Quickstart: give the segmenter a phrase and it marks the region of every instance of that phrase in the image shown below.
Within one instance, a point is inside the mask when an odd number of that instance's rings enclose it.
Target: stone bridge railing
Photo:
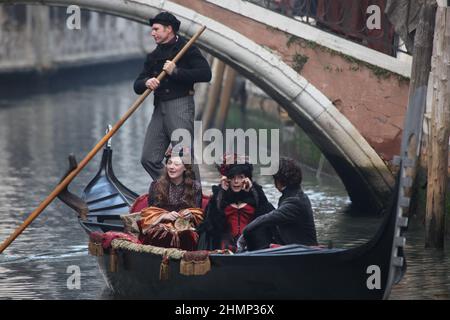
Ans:
[[[129,20],[91,11],[81,10],[80,29],[71,29],[67,27],[67,22],[70,15],[67,11],[67,7],[53,7],[22,5],[6,5],[0,7],[0,73],[9,72],[35,70],[45,70],[57,68],[61,66],[80,65],[128,59],[132,57],[143,56],[145,49],[144,44],[152,44],[148,39],[148,35],[143,35],[145,27]]]

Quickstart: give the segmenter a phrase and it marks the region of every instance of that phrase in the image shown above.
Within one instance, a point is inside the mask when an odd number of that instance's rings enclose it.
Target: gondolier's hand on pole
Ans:
[[[68,174],[55,188],[50,194],[27,218],[0,246],[0,253],[2,253],[31,223],[70,183],[108,141],[118,130],[125,122],[138,108],[143,102],[147,96],[154,90],[149,87],[134,103],[122,117],[96,145],[78,165],[75,169]],[[172,62],[176,64],[202,33],[206,28],[206,26],[202,26],[198,32],[192,37],[176,55]],[[163,70],[156,79],[160,82],[167,74],[167,72]]]
[[[154,91],[159,87],[160,83],[160,81],[156,78],[149,78],[145,83],[146,87],[151,90]]]
[[[176,65],[173,61],[167,60],[166,59],[165,65],[164,63],[163,69],[167,74],[171,75],[175,72],[176,74]]]

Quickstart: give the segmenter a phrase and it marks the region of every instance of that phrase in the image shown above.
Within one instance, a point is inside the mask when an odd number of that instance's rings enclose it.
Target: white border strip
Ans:
[[[285,16],[246,1],[240,0],[227,1],[221,0],[205,0],[208,2],[220,7],[241,15],[291,34],[300,38],[311,41],[323,46],[352,57],[406,77],[410,78],[411,74],[412,57],[409,55],[403,55],[402,60],[390,56],[364,46],[358,44],[313,27],[307,24]]]

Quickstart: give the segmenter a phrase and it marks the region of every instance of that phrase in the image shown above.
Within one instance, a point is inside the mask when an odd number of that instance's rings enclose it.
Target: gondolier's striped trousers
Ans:
[[[163,168],[162,160],[169,145],[175,146],[180,141],[172,141],[171,137],[174,130],[179,128],[188,129],[191,139],[189,147],[193,148],[195,106],[193,96],[187,96],[166,101],[160,101],[156,103],[152,117],[147,129],[142,153],[141,162],[145,169],[151,176],[155,180],[159,178]],[[199,179],[197,166],[194,166],[194,171],[196,171],[197,179]],[[191,153],[193,156],[193,149]]]

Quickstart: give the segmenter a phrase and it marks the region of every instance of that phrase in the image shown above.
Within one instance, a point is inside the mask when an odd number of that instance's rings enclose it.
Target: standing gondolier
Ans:
[[[155,40],[157,46],[155,50],[147,55],[143,70],[139,75],[134,84],[134,89],[137,94],[141,94],[148,88],[154,90],[154,111],[146,133],[141,160],[142,165],[154,180],[158,180],[163,166],[162,161],[170,143],[175,144],[179,141],[172,141],[171,137],[174,130],[179,128],[189,130],[191,137],[191,149],[193,145],[195,104],[193,97],[194,93],[193,84],[199,82],[208,82],[212,79],[210,66],[197,47],[192,46],[176,65],[171,61],[186,43],[185,39],[177,34],[181,22],[173,15],[167,12],[161,12],[149,21],[152,30],[151,34]],[[161,82],[156,78],[163,69],[168,75]]]

